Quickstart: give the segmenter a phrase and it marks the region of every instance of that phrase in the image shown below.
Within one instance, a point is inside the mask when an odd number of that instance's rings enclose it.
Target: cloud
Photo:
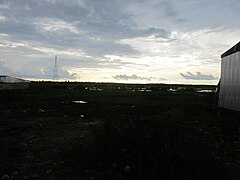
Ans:
[[[6,19],[4,16],[0,16],[0,22],[3,21],[7,20]]]
[[[21,76],[28,78],[45,79],[55,79],[52,68],[46,67],[40,67],[42,68],[34,67],[30,70],[26,70],[26,72],[24,73],[17,72],[12,75],[17,76]],[[74,80],[79,78],[78,74],[76,73],[71,73],[66,70],[62,68],[59,68],[58,70],[57,77],[55,78],[63,80],[68,79]]]
[[[60,79],[71,79],[73,80],[79,78],[78,74],[76,73],[71,73],[66,70],[65,70],[61,68],[59,68],[58,71],[57,78]],[[53,73],[52,69],[48,68],[44,69],[42,69],[41,74],[42,72],[42,77],[40,78],[45,78],[52,79],[53,77]]]
[[[196,75],[195,75],[190,72],[185,73],[187,74],[181,73],[180,74],[181,76],[186,79],[197,80],[215,80],[219,78],[215,77],[211,74],[202,74],[201,72],[197,72]]]
[[[106,3],[93,0],[85,1],[70,1],[62,0],[54,1],[44,0],[40,1],[32,0],[33,1],[23,0],[20,4],[18,0],[8,1],[2,0],[4,1],[0,1],[0,7],[5,7],[6,5],[9,9],[3,8],[1,13],[6,17],[5,21],[1,22],[1,27],[0,32],[3,33],[8,34],[8,38],[13,40],[34,41],[44,44],[42,45],[54,46],[54,48],[79,48],[83,49],[89,54],[97,55],[96,56],[113,53],[123,53],[127,54],[137,52],[132,50],[130,46],[117,43],[117,41],[123,37],[128,37],[135,36],[134,22],[130,20],[130,15],[121,10],[124,5],[120,3],[104,0]],[[140,31],[138,34],[144,33]]]
[[[152,37],[152,36],[156,38],[168,38],[170,34],[170,32],[162,28],[158,28],[150,27],[151,28],[143,29],[131,29],[129,33],[128,31],[128,35],[127,33],[124,38],[133,38],[142,37],[146,38],[148,37]]]
[[[43,21],[36,23],[36,25],[41,27],[43,30],[48,31],[52,31],[52,32],[64,30],[62,31],[68,31],[74,33],[79,33],[79,32],[76,27],[73,27],[75,26],[71,24],[61,20],[57,19],[44,19]]]
[[[6,63],[2,60],[0,60],[0,75],[7,75],[21,77],[29,78],[46,79],[52,79],[53,77],[53,65],[49,66],[40,64],[31,64],[26,67],[24,67],[21,69],[11,69],[4,64]],[[71,73],[68,71],[63,67],[58,67],[58,79],[75,79],[79,78],[79,75],[76,73]]]
[[[2,0],[0,5],[9,7],[9,9],[2,9],[2,13],[6,19],[5,21],[1,23],[1,33],[7,34],[12,40],[35,41],[57,48],[80,48],[89,54],[99,56],[106,54],[134,54],[138,52],[130,46],[118,43],[119,40],[126,38],[154,36],[166,37],[168,33],[165,29],[152,27],[144,28],[139,28],[131,17],[133,15],[124,9],[131,3],[105,0],[101,1],[90,0],[86,1],[70,1],[62,0],[54,1],[44,0],[40,1],[32,0],[33,1],[24,0],[20,3],[16,0],[10,1]],[[8,10],[12,8],[12,12]]]
[[[4,61],[0,60],[0,75],[6,75],[10,73],[8,72],[11,72],[9,68],[5,66],[5,65]]]
[[[167,81],[167,79],[163,78],[159,78],[159,81]]]
[[[132,75],[121,74],[119,75],[113,76],[114,79],[119,80],[128,80],[126,81],[131,80],[140,80],[143,81],[141,80],[150,81],[155,79],[157,78],[151,77],[144,77],[138,76],[134,74]]]
[[[17,72],[23,76],[32,76],[41,78],[47,76],[52,77],[46,70],[52,57],[56,54],[64,61],[61,67],[64,71],[62,77],[77,78],[76,74],[67,74],[72,71],[80,73],[84,71],[93,72],[99,69],[105,72],[115,72],[110,74],[99,74],[97,78],[106,76],[110,77],[116,74],[122,75],[124,79],[135,80],[132,75],[128,78],[126,74],[148,74],[153,72],[156,77],[166,77],[165,70],[169,72],[167,79],[180,82],[184,79],[179,77],[179,72],[184,72],[187,66],[190,72],[196,72],[195,68],[203,72],[199,67],[208,68],[208,72],[218,72],[219,66],[219,55],[234,44],[240,35],[240,24],[235,21],[239,16],[240,3],[236,0],[225,1],[221,0],[198,0],[194,1],[186,0],[177,1],[173,0],[129,0],[118,1],[114,0],[70,0],[0,0],[0,47],[1,57],[9,68],[7,72]],[[105,59],[107,55],[119,57],[114,60]],[[149,77],[141,77],[137,80],[143,79],[149,81]]]

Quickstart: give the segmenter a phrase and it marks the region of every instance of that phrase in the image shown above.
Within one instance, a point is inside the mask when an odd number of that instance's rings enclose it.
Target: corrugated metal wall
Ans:
[[[222,58],[221,63],[221,78],[220,87],[219,102],[218,106],[221,107],[232,110],[239,111],[240,111],[240,51]]]

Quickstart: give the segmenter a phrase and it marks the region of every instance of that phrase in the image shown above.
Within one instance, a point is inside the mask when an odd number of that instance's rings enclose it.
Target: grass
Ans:
[[[46,179],[134,179],[142,180],[169,179],[239,179],[239,156],[240,144],[238,140],[230,141],[226,140],[216,122],[215,93],[196,93],[195,88],[214,89],[214,87],[189,86],[184,90],[173,92],[167,91],[172,85],[129,85],[107,84],[77,83],[31,83],[31,87],[25,91],[24,95],[11,97],[6,96],[2,98],[0,106],[1,108],[0,127],[2,147],[0,151],[0,173],[2,177],[10,177],[17,179],[29,179],[33,178]],[[78,104],[70,103],[75,100],[83,100],[89,102],[86,104]],[[152,89],[150,92],[138,91],[139,88]],[[97,91],[93,89],[102,89],[102,91]]]

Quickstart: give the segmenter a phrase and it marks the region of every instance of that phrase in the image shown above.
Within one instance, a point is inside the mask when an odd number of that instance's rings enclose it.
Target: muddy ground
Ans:
[[[194,86],[183,90],[173,91],[168,88],[131,86],[133,88],[119,88],[117,84],[109,85],[102,85],[71,83],[31,83],[30,89],[19,92],[7,92],[1,93],[0,115],[0,179],[79,179],[83,180],[108,179],[134,179],[138,180],[173,179],[240,179],[240,144],[238,132],[226,133],[217,124],[217,116],[215,94],[210,92],[201,93],[197,92]]]

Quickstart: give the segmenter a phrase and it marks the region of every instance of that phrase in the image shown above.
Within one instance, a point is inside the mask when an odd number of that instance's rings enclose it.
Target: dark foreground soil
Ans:
[[[215,97],[214,93],[198,93],[194,91],[186,91],[170,92],[166,90],[138,91],[126,89],[121,90],[108,88],[102,89],[92,87],[88,89],[86,84],[77,86],[45,84],[41,83],[33,83],[29,89],[23,92],[1,94],[0,117],[0,179],[79,179],[83,180],[108,179],[132,179],[140,180],[171,179],[225,179],[240,179],[240,144],[237,133],[224,134],[221,128],[217,127],[216,118]]]

